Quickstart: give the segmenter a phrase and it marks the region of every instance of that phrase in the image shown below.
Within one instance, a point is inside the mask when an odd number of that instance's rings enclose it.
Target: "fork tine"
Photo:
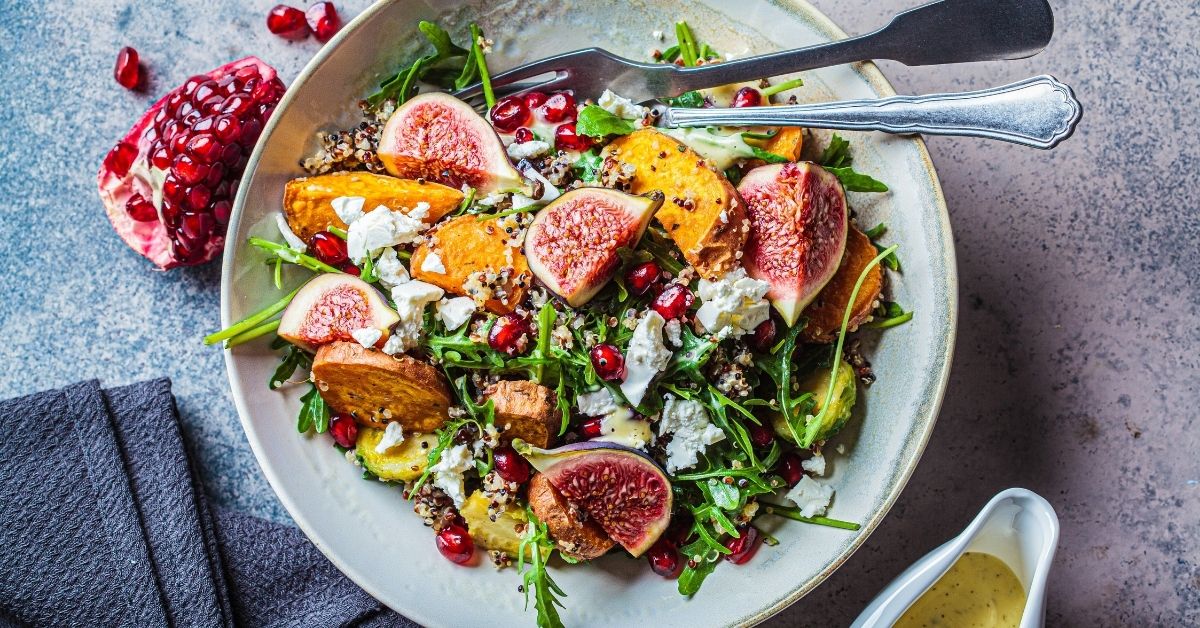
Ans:
[[[580,67],[580,62],[596,54],[595,49],[582,49],[547,58],[497,74],[490,79],[494,91],[499,92],[498,88],[506,86],[521,80],[552,73],[558,75],[570,72],[573,68]],[[458,98],[465,100],[477,96],[482,93],[482,83],[476,83],[454,94]],[[514,90],[506,90],[507,94]]]

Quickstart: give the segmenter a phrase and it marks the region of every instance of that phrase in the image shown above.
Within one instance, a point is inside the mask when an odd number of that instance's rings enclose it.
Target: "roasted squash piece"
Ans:
[[[437,445],[438,440],[436,436],[431,434],[405,434],[405,440],[381,453],[375,450],[384,435],[383,429],[366,427],[359,431],[355,449],[366,469],[381,479],[393,481],[413,481],[420,477],[428,465],[428,457],[430,449]]]
[[[346,225],[335,213],[330,202],[337,197],[365,197],[364,211],[369,211],[381,205],[397,210],[413,208],[418,202],[426,202],[431,206],[425,222],[432,224],[458,207],[463,198],[462,191],[433,182],[404,179],[365,172],[343,172],[293,179],[286,184],[283,203],[285,216],[292,231],[306,243],[316,233],[332,226],[345,229]]]
[[[866,235],[852,226],[848,231],[845,251],[839,267],[828,283],[822,288],[813,301],[801,314],[809,319],[807,325],[800,333],[800,337],[807,343],[829,343],[835,340],[840,329],[848,301],[860,274],[877,254],[877,249]],[[848,331],[854,331],[863,323],[869,320],[879,298],[883,287],[883,271],[877,264],[867,275],[851,309]]]
[[[458,510],[467,525],[469,535],[475,543],[484,549],[504,552],[514,559],[520,553],[520,544],[528,521],[523,510],[512,506],[504,507],[493,522],[488,512],[489,499],[480,491],[476,491],[469,495]],[[548,556],[550,550],[542,550],[543,558]]]
[[[752,140],[748,143],[756,144],[766,151],[783,157],[790,161],[798,161],[803,147],[804,131],[802,127],[780,127],[770,139],[756,141]]]
[[[679,141],[656,130],[647,128],[616,139],[604,149],[604,169],[609,170],[628,164],[635,168],[629,191],[635,195],[657,190],[663,191],[667,200],[654,216],[679,247],[687,261],[693,265],[702,277],[716,279],[740,265],[740,256],[746,240],[749,227],[743,202],[728,179],[698,154]]]
[[[335,342],[319,347],[313,360],[312,377],[323,399],[334,412],[351,413],[359,424],[371,427],[385,427],[389,421],[398,421],[406,432],[431,433],[447,420],[452,400],[448,385],[440,370],[428,363],[405,355],[391,356],[382,352],[365,348],[355,342]]]
[[[614,543],[595,520],[589,518],[567,501],[542,474],[537,473],[529,479],[527,499],[537,519],[545,523],[559,550],[570,557],[583,560],[589,560],[601,556],[613,547]]]
[[[515,438],[519,438],[537,447],[549,448],[555,440],[561,423],[561,414],[556,405],[556,394],[549,388],[528,380],[503,380],[488,387],[485,391],[485,398],[493,401],[495,412],[495,425],[502,428],[501,439],[509,443]]]
[[[512,237],[496,219],[480,221],[476,216],[461,216],[438,226],[428,239],[415,250],[410,261],[410,271],[413,278],[435,285],[450,293],[476,298],[479,294],[470,294],[471,289],[487,292],[484,306],[490,311],[500,314],[508,313],[522,300],[532,278],[521,245],[509,246]],[[487,285],[487,275],[502,275],[507,272],[507,279]],[[425,262],[431,252],[436,253],[440,265]],[[505,296],[489,296],[497,294],[497,290]]]

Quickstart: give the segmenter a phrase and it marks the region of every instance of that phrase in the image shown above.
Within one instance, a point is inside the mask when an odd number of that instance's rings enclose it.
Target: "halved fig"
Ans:
[[[804,309],[836,273],[845,248],[848,224],[847,205],[843,188],[836,176],[811,162],[764,165],[747,173],[737,189],[746,204],[751,227],[744,262],[747,272],[751,277],[769,282],[771,286],[767,296],[789,326],[794,324]]]
[[[620,264],[617,250],[623,247],[634,248],[641,238],[655,212],[663,205],[664,194],[656,190],[640,197],[609,189],[588,187],[567,192],[539,211],[526,234],[525,253],[531,270],[549,289],[565,299],[572,307],[578,307],[590,300],[611,278]]]
[[[859,277],[878,253],[870,238],[856,228],[850,227],[845,253],[837,271],[804,312],[809,322],[800,333],[803,340],[813,343],[830,343],[836,340],[850,296]],[[847,331],[853,332],[863,323],[869,320],[879,298],[883,287],[883,271],[877,264],[867,274],[853,303],[849,305],[851,312]]]
[[[430,180],[457,188],[465,184],[476,189],[481,196],[495,192],[513,191],[525,189],[524,178],[513,168],[501,141],[491,125],[467,104],[447,94],[433,92],[415,96],[398,108],[389,119],[382,132],[377,154],[389,173],[402,178]]]
[[[640,556],[660,537],[670,523],[672,504],[672,491],[668,477],[651,458],[636,450],[601,441],[585,441],[551,450],[536,449],[519,439],[512,444],[568,502],[580,508],[610,536],[635,557]]]
[[[389,307],[383,297],[376,289],[357,277],[347,274],[329,273],[316,276],[305,284],[284,311],[277,332],[280,337],[306,350],[313,351],[319,346],[338,341],[356,341],[354,333],[363,330],[377,330],[379,334],[372,346],[380,346],[388,338],[390,327],[400,320],[398,314]]]
[[[206,262],[222,252],[233,199],[243,170],[265,124],[286,89],[273,68],[255,57],[248,57],[187,80],[153,104],[106,156],[98,174],[99,193],[113,228],[130,247],[163,269]]]

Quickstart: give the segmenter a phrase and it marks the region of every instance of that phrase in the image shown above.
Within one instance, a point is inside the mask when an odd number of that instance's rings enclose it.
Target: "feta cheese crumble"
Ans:
[[[796,486],[784,496],[799,507],[801,516],[812,517],[825,514],[834,493],[833,489],[805,475],[801,479]]]
[[[278,229],[288,246],[294,250],[300,252],[307,250],[307,245],[293,232],[285,217],[282,212],[276,212],[275,217]]]
[[[365,197],[336,197],[330,201],[332,207],[336,215],[348,226],[364,215],[363,208],[365,201]]]
[[[753,279],[747,276],[744,268],[738,268],[715,281],[701,279],[697,293],[702,303],[696,314],[697,319],[710,334],[739,336],[751,332],[760,324],[769,318],[769,302],[764,298],[770,286],[767,282]]]
[[[396,253],[395,249],[388,247],[382,253],[376,261],[374,267],[379,283],[389,290],[401,284],[406,283],[411,279],[407,270]]]
[[[801,465],[803,470],[818,476],[824,476],[826,472],[826,459],[820,452],[816,453],[809,459],[802,461]]]
[[[651,381],[657,373],[666,368],[673,354],[663,343],[663,329],[666,321],[661,315],[651,309],[642,317],[634,331],[626,352],[626,377],[620,389],[630,403],[636,406],[641,402]]]
[[[593,392],[581,394],[577,395],[577,408],[580,413],[587,416],[603,416],[616,411],[619,407],[611,392],[605,387]]]
[[[383,454],[393,447],[403,442],[404,438],[403,429],[401,425],[398,421],[392,421],[387,424],[381,439],[376,445],[374,449],[376,453]]]
[[[476,305],[473,299],[469,297],[457,297],[450,299],[441,299],[436,306],[438,316],[448,330],[453,330],[459,328],[468,321],[476,311]]]
[[[508,155],[511,159],[517,160],[534,158],[548,153],[550,149],[549,143],[539,140],[531,140],[521,143],[513,142],[507,146],[506,151]]]
[[[401,244],[411,243],[428,226],[421,220],[427,215],[430,208],[429,203],[421,202],[406,214],[400,211],[394,211],[382,205],[348,224],[347,247],[350,258],[356,264],[361,264],[366,258],[377,250]]]
[[[466,497],[465,493],[463,473],[468,470],[474,468],[473,458],[467,444],[460,444],[443,451],[439,461],[429,469],[433,477],[432,484],[447,494],[456,506],[461,506]]]
[[[440,274],[446,274],[446,269],[438,253],[430,251],[422,261],[421,267],[421,271],[426,272]]]
[[[682,347],[682,325],[678,319],[672,319],[665,324],[664,328],[664,332],[667,342],[673,347],[677,348]]]
[[[678,470],[690,468],[697,463],[699,454],[703,453],[707,446],[722,441],[726,438],[724,431],[710,422],[708,414],[703,404],[694,400],[680,399],[668,394],[664,397],[665,402],[658,428],[659,436],[673,434],[666,448],[667,454],[667,471],[673,473]]]
[[[383,348],[383,352],[393,355],[415,347],[419,342],[423,326],[423,312],[426,304],[438,300],[445,294],[441,288],[424,282],[414,280],[392,288],[391,295],[400,319]]]
[[[640,120],[646,117],[650,111],[648,108],[634,103],[628,98],[616,94],[610,90],[606,89],[599,98],[596,104],[603,109],[620,118],[631,120]]]
[[[365,348],[373,348],[382,336],[382,331],[374,328],[362,328],[351,331],[351,337]]]

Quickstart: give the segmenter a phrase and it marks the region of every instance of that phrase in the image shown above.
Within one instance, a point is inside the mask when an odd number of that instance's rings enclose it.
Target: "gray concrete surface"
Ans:
[[[819,589],[771,622],[772,626],[845,625],[896,572],[961,528],[990,495],[1007,486],[1023,485],[1045,495],[1060,512],[1062,535],[1050,591],[1050,625],[1194,625],[1200,622],[1200,441],[1196,428],[1200,307],[1200,150],[1193,131],[1200,125],[1200,12],[1191,0],[1054,2],[1059,32],[1047,52],[1027,61],[913,69],[885,62],[884,70],[902,94],[977,88],[1048,72],[1073,85],[1087,110],[1077,136],[1050,153],[973,140],[935,139],[930,142],[953,218],[961,281],[961,325],[949,392],[928,452],[893,512],[861,551]],[[290,79],[316,49],[316,43],[288,44],[268,34],[261,23],[272,2],[228,0],[193,2],[87,0],[76,3],[0,2],[0,327],[0,396],[19,394],[96,376],[113,385],[164,374],[172,376],[188,432],[198,444],[209,491],[219,502],[272,518],[286,519],[246,446],[230,400],[220,353],[200,346],[196,338],[218,324],[218,267],[156,273],[113,236],[94,194],[93,172],[105,152],[152,98],[120,90],[110,79],[113,56],[123,43],[139,48],[153,78],[148,94],[160,94],[192,73],[251,52],[266,58]],[[866,31],[910,3],[906,0],[815,2],[850,31]],[[365,0],[338,2],[346,16],[366,5]]]

